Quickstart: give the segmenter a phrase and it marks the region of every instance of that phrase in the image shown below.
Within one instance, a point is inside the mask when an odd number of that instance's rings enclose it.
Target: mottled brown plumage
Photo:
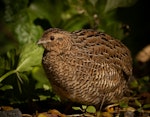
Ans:
[[[90,105],[98,105],[102,103],[103,100],[105,104],[111,103],[115,100],[121,99],[127,89],[127,82],[128,78],[132,75],[132,61],[131,57],[130,52],[126,46],[119,41],[104,33],[100,32],[90,29],[84,29],[79,31],[71,32],[72,33],[55,28],[52,28],[45,31],[42,37],[37,44],[42,44],[45,50],[43,57],[42,63],[45,70],[52,86],[55,92],[62,97],[78,103]]]

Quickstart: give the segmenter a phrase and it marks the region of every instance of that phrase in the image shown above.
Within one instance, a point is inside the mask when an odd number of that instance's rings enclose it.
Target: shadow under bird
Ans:
[[[78,31],[70,32],[65,31],[61,29],[55,28],[50,28],[44,32],[43,36],[38,42],[38,44],[42,45],[45,50],[43,56],[42,63],[45,71],[54,91],[62,98],[65,99],[82,104],[99,106],[103,103],[108,104],[121,100],[128,90],[128,86],[127,83],[129,79],[132,75],[132,60],[130,52],[128,48],[122,43],[119,40],[115,39],[109,35],[92,29],[83,29]]]

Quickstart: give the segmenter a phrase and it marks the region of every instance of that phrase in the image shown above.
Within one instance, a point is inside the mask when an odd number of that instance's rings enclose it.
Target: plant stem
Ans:
[[[1,82],[6,78],[12,74],[16,73],[18,71],[14,70],[12,70],[8,72],[7,73],[0,77],[0,82]]]

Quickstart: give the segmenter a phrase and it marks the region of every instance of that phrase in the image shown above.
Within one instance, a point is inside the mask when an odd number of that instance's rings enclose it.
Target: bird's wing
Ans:
[[[86,80],[93,82],[94,86],[96,86],[98,89],[104,91],[102,92],[112,91],[117,87],[119,86],[122,81],[120,80],[127,80],[128,78],[132,73],[132,63],[131,59],[130,52],[126,46],[119,41],[114,39],[108,35],[103,33],[98,32],[91,30],[82,30],[72,34],[73,47],[69,54],[71,62],[69,64],[75,65],[76,69],[76,72],[78,76],[82,76],[83,77],[79,79],[85,80],[86,83]],[[71,64],[74,63],[76,64]]]
[[[122,43],[118,40],[115,39],[108,35],[104,33],[99,32],[94,30],[88,29],[90,30],[81,30],[77,32],[73,32],[73,46],[74,47],[76,51],[72,52],[76,54],[78,54],[74,56],[80,57],[84,56],[84,58],[89,59],[87,60],[92,61],[98,64],[106,63],[113,67],[113,68],[120,69],[128,76],[132,75],[132,60],[129,49]]]

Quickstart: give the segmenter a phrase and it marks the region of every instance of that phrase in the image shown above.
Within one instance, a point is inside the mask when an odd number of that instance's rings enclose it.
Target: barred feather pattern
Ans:
[[[73,32],[69,32],[56,28],[51,28],[44,32],[42,37],[38,43],[43,45],[45,49],[43,56],[42,63],[48,78],[55,92],[63,98],[66,99],[83,104],[92,105],[99,105],[103,100],[106,104],[114,102],[112,101],[120,100],[124,95],[128,88],[127,83],[130,76],[132,76],[132,60],[129,49],[122,43],[118,40],[115,39],[107,34],[91,29],[84,29],[77,31]]]

